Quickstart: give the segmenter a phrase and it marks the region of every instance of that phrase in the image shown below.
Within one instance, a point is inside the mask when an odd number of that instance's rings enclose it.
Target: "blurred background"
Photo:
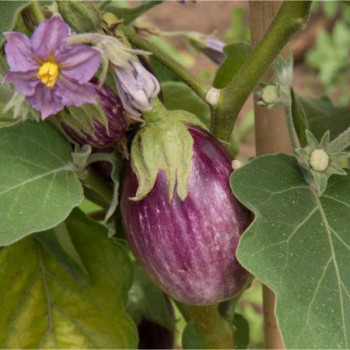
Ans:
[[[300,93],[314,97],[329,96],[334,104],[338,106],[350,105],[350,71],[349,58],[350,36],[350,6],[337,1],[319,2],[315,1],[312,6],[311,18],[305,30],[297,34],[288,44],[288,50],[294,54],[295,67],[293,88]],[[161,32],[184,31],[194,31],[208,35],[215,33],[215,37],[229,44],[239,42],[250,41],[248,2],[232,1],[199,1],[195,2],[187,1],[182,4],[175,2],[165,2],[151,9],[137,22],[137,26],[147,28],[146,33],[147,37],[186,67],[205,81],[212,82],[214,76],[218,66],[212,61],[189,44],[188,40],[184,38],[155,35]],[[262,304],[261,287],[258,281],[254,281],[249,289],[243,296],[238,304],[237,312],[242,314],[249,321],[250,337],[250,343],[249,348],[263,348],[262,313]],[[239,117],[237,134],[240,142],[237,158],[245,162],[251,157],[255,156],[254,141],[254,121],[253,100],[252,95],[246,103]],[[185,322],[177,310],[177,343],[179,348],[181,342],[181,336]],[[120,1],[117,6],[135,7],[141,4],[137,1]],[[90,203],[84,202],[84,209],[89,212],[95,209]],[[166,81],[164,77],[160,80]]]

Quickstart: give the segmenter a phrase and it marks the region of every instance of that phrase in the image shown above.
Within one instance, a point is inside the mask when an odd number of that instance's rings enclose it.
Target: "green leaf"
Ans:
[[[180,108],[187,111],[192,113],[198,117],[205,125],[209,127],[210,123],[210,110],[208,105],[196,94],[185,84],[181,82],[167,82],[162,84],[162,90],[164,98],[164,103],[166,107],[170,110],[177,110]]]
[[[67,226],[71,234],[72,240],[89,274],[91,282],[87,287],[72,279],[54,258],[33,237],[29,237],[9,247],[0,250],[0,297],[2,304],[2,310],[0,316],[0,348],[96,348],[135,348],[137,344],[137,329],[125,312],[127,293],[132,281],[132,267],[128,255],[121,245],[108,239],[106,229],[102,226],[90,220],[76,209],[67,220]]]
[[[216,75],[214,79],[213,86],[217,88],[224,88],[233,78],[239,70],[243,64],[249,56],[251,52],[251,46],[248,44],[243,42],[241,43],[237,43],[229,45],[224,48],[224,51],[226,55],[226,59],[218,69]]]
[[[21,10],[25,7],[31,2],[29,1],[1,1],[1,5],[0,13],[1,17],[0,26],[0,45],[2,45],[5,39],[3,35],[4,32],[12,30],[15,25],[18,16]]]
[[[108,6],[103,10],[106,12],[111,12],[115,15],[120,19],[124,19],[124,24],[127,25],[134,21],[135,19],[143,14],[147,11],[163,2],[162,0],[154,0],[152,1],[145,1],[140,5],[136,7],[128,8],[124,7],[120,7],[119,4],[112,3],[112,4]]]
[[[259,157],[234,172],[231,178],[231,186],[235,195],[241,202],[255,213],[255,220],[242,237],[237,252],[238,259],[245,268],[275,292],[277,297],[276,313],[283,340],[286,348],[348,348],[350,341],[350,277],[348,270],[350,243],[350,175],[330,177],[328,188],[320,198],[306,183],[294,157],[279,154]]]
[[[74,207],[79,205],[83,198],[82,187],[75,176],[71,162],[71,146],[50,122],[37,123],[28,121],[11,127],[0,129],[0,160],[1,164],[0,177],[0,246],[8,245],[31,233],[47,230],[57,225],[65,219]]]
[[[183,332],[182,337],[182,344],[184,349],[204,349],[206,348],[201,339],[201,337],[198,331],[196,326],[194,322],[189,322],[186,326]]]
[[[233,323],[235,329],[234,332],[234,348],[237,349],[245,349],[248,347],[249,343],[249,325],[247,321],[241,314],[235,313]]]
[[[166,296],[153,282],[139,265],[135,264],[134,273],[135,271],[134,281],[132,287],[129,292],[129,296],[128,311],[137,324],[144,318],[162,327],[166,327],[170,330],[174,330],[174,316],[172,315],[170,303]]]
[[[89,281],[89,277],[85,267],[82,261],[73,244],[69,233],[65,223],[63,222],[53,229],[35,234],[35,236],[47,249],[55,258],[68,273],[70,273],[71,277],[76,279],[85,284]]]
[[[293,91],[292,95],[293,99],[292,107],[293,117],[297,132],[302,146],[306,147],[306,140],[305,129],[310,130],[315,136],[319,141],[328,129],[330,132],[330,139],[333,139],[350,126],[350,107],[335,107],[330,100],[326,98],[318,99],[302,96]]]

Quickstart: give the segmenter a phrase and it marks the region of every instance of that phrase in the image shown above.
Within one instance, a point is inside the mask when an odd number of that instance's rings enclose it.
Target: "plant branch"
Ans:
[[[190,72],[178,62],[168,55],[155,45],[138,35],[135,31],[124,25],[120,25],[118,28],[123,32],[132,45],[140,49],[151,52],[154,58],[162,64],[169,69],[187,84],[195,92],[204,100],[206,100],[206,96],[210,88],[203,82],[198,78]]]
[[[234,349],[233,336],[233,329],[232,325],[220,316],[218,309],[218,305],[201,306],[197,306],[191,305],[189,308],[191,312],[192,318],[202,339],[203,343],[207,349]]]
[[[213,108],[212,127],[213,133],[220,139],[224,141],[229,141],[237,117],[244,103],[265,72],[292,36],[301,28],[308,18],[311,1],[285,1],[268,29],[262,39],[256,47],[249,58],[243,65],[232,81],[221,91],[220,98],[217,106]]]

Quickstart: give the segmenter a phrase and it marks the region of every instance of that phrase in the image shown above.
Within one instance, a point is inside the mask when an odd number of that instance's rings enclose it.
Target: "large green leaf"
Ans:
[[[30,1],[26,0],[28,1],[1,1],[0,4],[0,44],[2,44],[4,40],[3,32],[10,31],[14,26],[18,15],[23,8],[27,6],[30,2]]]
[[[37,123],[33,122],[24,122],[8,128],[0,129],[0,160],[1,164],[0,173],[0,246],[8,245],[31,233],[46,230],[55,226],[66,218],[74,207],[79,205],[83,198],[82,187],[75,176],[71,162],[71,149],[69,144],[50,122]]]
[[[244,234],[240,242],[237,253],[238,258],[244,267],[275,292],[277,296],[276,313],[283,340],[286,348],[348,348],[350,344],[350,278],[349,269],[350,247],[350,175],[330,177],[329,186],[320,199],[311,187],[306,183],[294,157],[279,154],[259,157],[234,172],[231,178],[231,185],[234,193],[240,201],[255,213],[255,220]]]
[[[181,82],[166,82],[162,84],[162,90],[164,97],[164,102],[166,107],[170,110],[177,110],[179,109],[188,111],[192,113],[198,117],[207,127],[210,123],[210,111],[209,107],[198,95],[194,93],[192,89],[185,84]]]
[[[1,302],[0,325],[0,348],[96,348],[135,348],[137,344],[136,328],[125,312],[127,293],[132,281],[132,267],[128,255],[121,245],[108,239],[106,229],[102,226],[90,220],[76,209],[67,220],[67,226],[71,234],[72,240],[90,276],[90,284],[85,286],[72,279],[56,260],[32,237],[26,238],[9,247],[0,250],[0,298]]]
[[[224,51],[226,55],[226,59],[218,69],[213,83],[214,87],[219,88],[224,88],[233,78],[239,70],[243,64],[249,56],[251,52],[251,46],[248,44],[243,42],[241,43],[236,43],[229,45],[224,48]]]
[[[165,295],[153,282],[139,265],[135,264],[135,275],[132,287],[129,292],[129,296],[128,311],[134,320],[138,323],[144,318],[163,327],[173,330],[174,328],[174,316],[171,311],[172,309],[169,301]]]
[[[320,140],[324,133],[328,130],[330,130],[331,139],[333,139],[350,126],[350,107],[335,107],[328,98],[317,99],[300,95],[295,92],[292,94],[293,98],[293,103],[292,108],[294,121],[301,144],[305,146],[306,142],[305,129],[309,130]]]

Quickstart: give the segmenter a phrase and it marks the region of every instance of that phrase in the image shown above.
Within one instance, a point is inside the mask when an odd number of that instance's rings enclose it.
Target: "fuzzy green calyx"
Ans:
[[[328,182],[328,178],[334,174],[341,175],[346,175],[347,173],[341,167],[342,162],[346,159],[350,157],[350,153],[343,152],[342,149],[336,150],[334,146],[336,139],[330,142],[330,135],[329,131],[324,134],[320,142],[319,143],[310,131],[306,130],[307,144],[306,148],[295,149],[297,159],[304,174],[305,179],[308,183],[316,185],[319,196],[325,191]]]
[[[138,132],[132,143],[131,150],[131,165],[137,177],[139,185],[136,194],[132,199],[136,201],[143,199],[154,187],[157,177],[159,171],[164,171],[167,179],[169,198],[171,202],[176,186],[176,193],[182,201],[187,197],[189,179],[193,154],[193,139],[185,124],[198,125],[205,129],[205,126],[191,113],[184,111],[168,111],[156,101],[153,113],[156,114],[151,117],[151,112],[147,113],[146,122],[146,126]]]

